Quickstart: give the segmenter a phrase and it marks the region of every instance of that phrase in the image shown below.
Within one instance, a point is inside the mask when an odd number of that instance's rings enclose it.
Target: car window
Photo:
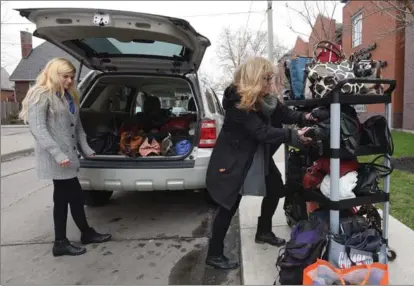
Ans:
[[[191,93],[177,93],[179,92],[171,93],[167,92],[163,93],[151,94],[150,95],[143,92],[138,92],[136,99],[134,110],[135,114],[136,113],[142,112],[146,96],[156,96],[160,100],[160,104],[162,109],[170,109],[173,115],[179,116],[185,114],[192,112],[188,110],[188,104],[191,97]]]
[[[128,42],[122,41],[112,38],[88,38],[84,39],[67,41],[63,44],[71,44],[88,50],[95,55],[104,55],[107,57],[122,55],[130,55],[134,56],[138,55],[142,56],[161,57],[173,58],[178,57],[178,58],[182,57],[187,51],[183,46],[167,42],[159,41],[134,40]]]
[[[214,114],[216,113],[216,109],[214,99],[214,95],[211,93],[209,89],[206,89],[205,92],[205,94],[208,106],[210,112]]]
[[[122,86],[115,94],[110,100],[110,111],[127,112],[129,112],[129,108],[127,108],[131,105],[129,104],[132,100],[133,94],[133,89],[129,87],[125,86]]]
[[[224,110],[215,92],[213,91],[215,90],[212,90],[213,96],[213,100],[218,114],[219,113],[220,115],[224,115]]]

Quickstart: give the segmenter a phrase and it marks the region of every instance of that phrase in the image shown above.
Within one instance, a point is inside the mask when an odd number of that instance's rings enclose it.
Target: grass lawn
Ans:
[[[394,170],[391,176],[390,198],[391,202],[390,205],[391,215],[412,229],[414,229],[414,173],[405,172],[405,171]],[[394,142],[394,151],[393,158],[398,158],[404,156],[414,156],[414,134],[397,131],[392,131],[392,134]],[[360,162],[371,162],[377,155],[372,155],[370,156],[364,156],[358,158]]]

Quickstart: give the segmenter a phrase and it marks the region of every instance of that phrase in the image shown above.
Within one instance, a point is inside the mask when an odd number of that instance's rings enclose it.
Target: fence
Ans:
[[[7,122],[7,121],[11,115],[17,114],[19,110],[19,103],[13,102],[0,102],[1,112],[1,122]]]

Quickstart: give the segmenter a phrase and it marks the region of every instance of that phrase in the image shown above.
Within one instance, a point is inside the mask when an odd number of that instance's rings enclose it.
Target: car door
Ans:
[[[185,20],[177,18],[142,13],[99,9],[67,8],[40,8],[36,9],[17,9],[21,15],[36,25],[33,35],[46,40],[56,45],[81,62],[91,70],[129,72],[143,71],[142,72],[184,73],[197,71],[200,65],[206,50],[211,44],[207,38],[201,35]]]

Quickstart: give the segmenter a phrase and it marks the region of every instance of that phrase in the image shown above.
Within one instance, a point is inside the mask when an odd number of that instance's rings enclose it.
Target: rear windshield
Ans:
[[[122,42],[112,38],[89,38],[85,39],[68,41],[83,49],[88,53],[99,57],[99,55],[106,56],[145,56],[169,58],[176,58],[178,59],[184,56],[187,51],[183,46],[166,42],[157,41],[137,40],[126,42]]]

